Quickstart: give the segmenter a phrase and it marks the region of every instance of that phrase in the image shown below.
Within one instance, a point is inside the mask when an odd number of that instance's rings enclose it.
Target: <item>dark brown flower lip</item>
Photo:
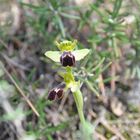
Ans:
[[[66,67],[67,66],[75,66],[75,56],[69,51],[64,51],[61,56],[60,59],[60,63],[61,61],[62,66]]]
[[[48,100],[52,101],[55,100],[56,96],[56,92],[53,88],[49,93],[48,96]]]
[[[63,91],[64,93],[63,89],[58,89],[56,94],[58,98],[59,99],[63,97]]]
[[[48,100],[52,101],[56,99],[57,97],[59,99],[63,97],[63,96],[65,85],[66,84],[62,83],[60,84],[56,87],[51,90],[50,91],[48,95]]]

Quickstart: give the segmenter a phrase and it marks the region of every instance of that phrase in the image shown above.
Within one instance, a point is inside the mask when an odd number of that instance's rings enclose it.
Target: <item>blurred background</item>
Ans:
[[[140,0],[49,0],[0,0],[0,140],[82,140],[82,134],[80,130],[79,123],[80,123],[72,93],[68,91],[61,100],[57,100],[52,102],[48,101],[48,91],[64,80],[58,74],[63,69],[60,64],[54,63],[45,57],[44,53],[49,50],[56,50],[55,41],[69,40],[73,41],[75,38],[78,42],[77,49],[87,48],[91,50],[90,54],[83,60],[77,63],[74,69],[74,74],[77,80],[81,80],[82,84],[81,88],[84,99],[84,113],[86,118],[93,127],[93,140],[140,140],[140,38]]]

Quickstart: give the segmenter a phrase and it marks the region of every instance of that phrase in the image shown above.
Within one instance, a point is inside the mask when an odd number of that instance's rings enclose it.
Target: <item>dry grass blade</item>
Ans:
[[[99,140],[107,140],[103,135],[97,132],[94,132],[96,136]]]
[[[121,140],[126,140],[123,136],[119,131],[118,129],[109,125],[107,121],[103,118],[101,120],[101,124],[112,133],[119,137]]]
[[[103,77],[101,73],[99,76],[99,87],[101,91],[103,96],[105,97],[105,87],[103,81]]]
[[[7,49],[8,49],[8,47],[2,39],[0,39],[0,43]]]
[[[2,62],[0,62],[0,64],[4,71],[13,83],[21,95],[23,96],[25,100],[28,104],[34,113],[39,117],[40,116],[38,112],[35,108],[33,104],[31,102],[26,96],[19,86],[15,81],[8,71],[7,71]]]

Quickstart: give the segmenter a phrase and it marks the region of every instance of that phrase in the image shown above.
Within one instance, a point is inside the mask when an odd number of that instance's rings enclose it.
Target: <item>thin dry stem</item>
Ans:
[[[1,61],[0,64],[7,75],[13,83],[19,92],[24,98],[27,103],[35,114],[39,117],[40,116],[38,112],[35,108],[33,104],[31,102],[27,97],[20,87],[19,86],[15,81],[8,71],[6,69],[2,63]]]

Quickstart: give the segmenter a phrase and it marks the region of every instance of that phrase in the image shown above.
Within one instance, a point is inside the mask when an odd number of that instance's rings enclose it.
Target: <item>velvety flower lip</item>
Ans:
[[[48,96],[48,100],[52,101],[55,100],[56,96],[56,92],[53,88],[49,93]]]
[[[60,84],[56,87],[51,90],[50,91],[48,95],[48,100],[52,101],[56,99],[57,96],[58,99],[62,98],[64,91],[65,84],[62,83]]]
[[[70,67],[75,65],[75,56],[69,51],[64,51],[61,56],[60,59],[60,61],[63,67],[64,66],[65,67],[70,66]]]
[[[63,89],[58,89],[56,95],[57,93],[57,96],[59,99],[62,98],[63,94]]]

